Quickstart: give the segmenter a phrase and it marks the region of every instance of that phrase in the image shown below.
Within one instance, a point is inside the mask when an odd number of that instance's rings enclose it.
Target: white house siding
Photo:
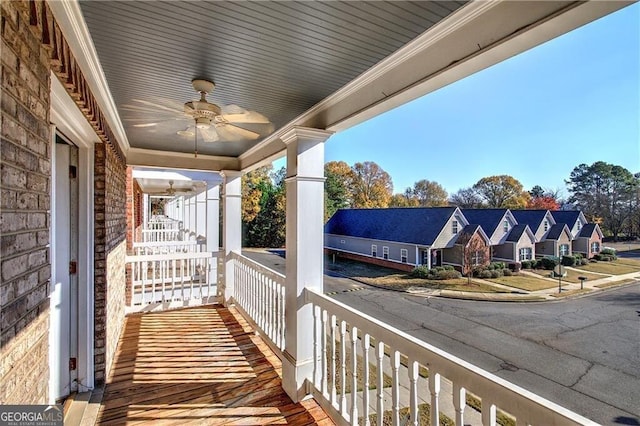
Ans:
[[[456,211],[456,213],[449,218],[446,224],[443,228],[441,232],[436,239],[433,244],[433,248],[443,248],[452,247],[455,243],[456,240],[459,233],[465,226],[469,224],[466,219],[460,212]],[[452,225],[454,220],[458,220],[458,233],[452,233]]]
[[[490,244],[494,247],[494,251],[496,246],[504,243],[509,234],[511,230],[517,223],[510,211],[507,211],[504,216],[500,219],[499,223],[490,239]],[[504,222],[506,219],[509,223],[509,228],[507,232],[504,232]]]
[[[515,251],[516,261],[519,261],[519,252],[521,248],[532,248],[532,259],[535,259],[536,255],[536,245],[535,240],[531,237],[525,232],[516,244]]]
[[[542,241],[548,232],[549,229],[556,223],[552,216],[550,212],[547,211],[545,218],[548,222],[548,227],[546,231],[544,229],[544,218],[541,222],[539,228],[535,231],[536,241]]]
[[[383,247],[389,247],[389,255],[388,260],[396,262],[401,262],[401,249],[407,249],[407,264],[419,264],[420,262],[416,262],[416,244],[400,243],[370,239],[343,236],[328,234],[325,237],[325,248],[335,250],[367,256],[371,256],[371,245],[377,245],[377,258],[383,259]]]

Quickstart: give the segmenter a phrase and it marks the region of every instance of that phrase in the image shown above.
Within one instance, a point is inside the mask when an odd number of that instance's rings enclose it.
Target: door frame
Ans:
[[[56,134],[60,135],[78,147],[78,227],[79,231],[78,248],[78,337],[77,372],[78,392],[84,392],[93,389],[95,385],[94,350],[95,335],[94,330],[94,188],[94,144],[101,141],[69,95],[55,74],[51,73],[51,112],[50,116],[51,128],[50,152],[55,152]],[[50,224],[55,223],[55,197],[54,193],[55,183],[53,176],[55,168],[55,156],[51,155],[51,171],[52,169]],[[55,277],[55,241],[53,229],[50,229],[51,259],[52,271],[51,276]],[[54,385],[50,375],[50,403],[55,403],[52,390]],[[56,349],[54,345],[50,345],[49,358]]]

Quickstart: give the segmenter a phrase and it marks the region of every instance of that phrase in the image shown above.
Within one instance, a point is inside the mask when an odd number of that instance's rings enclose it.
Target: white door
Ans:
[[[50,351],[51,385],[50,389],[53,399],[58,400],[77,390],[78,315],[78,278],[77,271],[78,249],[78,152],[76,147],[66,143],[58,137],[55,146],[55,158],[52,211],[52,245],[51,252],[53,267],[51,300]]]

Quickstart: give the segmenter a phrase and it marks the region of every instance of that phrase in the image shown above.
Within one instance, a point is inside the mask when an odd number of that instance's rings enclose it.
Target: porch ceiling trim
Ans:
[[[135,148],[130,148],[127,157],[127,164],[133,166],[140,166],[156,168],[179,169],[185,169],[209,172],[223,170],[239,170],[240,163],[238,159],[233,157],[223,157],[198,154],[196,158],[193,153],[184,153]]]
[[[276,159],[284,155],[285,145],[280,138],[293,126],[313,127],[335,131],[342,131],[387,111],[459,80],[633,3],[626,0],[570,2],[565,1],[529,2],[498,1],[469,3],[339,90],[307,111],[255,146],[239,156],[242,170],[249,170],[265,163],[264,159]],[[473,46],[469,46],[469,34],[476,35]],[[439,67],[434,68],[431,62],[437,62]],[[523,3],[530,3],[530,7],[523,7]]]
[[[130,146],[105,76],[79,5],[76,0],[71,1],[49,1],[48,4],[70,48],[74,54],[74,58],[82,71],[91,91],[95,94],[95,98],[111,129],[114,133],[117,142],[126,157]]]

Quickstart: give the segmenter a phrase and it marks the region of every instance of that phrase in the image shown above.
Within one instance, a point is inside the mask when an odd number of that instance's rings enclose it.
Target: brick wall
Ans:
[[[102,384],[108,375],[111,362],[124,321],[125,292],[126,284],[125,265],[127,221],[126,192],[126,165],[110,144],[95,144],[94,196],[95,210],[94,214],[95,224],[95,379],[97,384]]]
[[[46,403],[48,399],[48,351],[50,263],[49,258],[50,160],[49,96],[50,90],[48,52],[41,45],[42,27],[30,25],[29,4],[24,2],[2,1],[0,5],[1,53],[1,104],[0,133],[1,138],[0,179],[0,232],[1,238],[0,259],[0,324],[1,344],[0,367],[0,403]]]
[[[334,250],[325,250],[326,254],[331,254],[335,253],[337,257],[341,258],[354,260],[366,263],[372,264],[389,268],[403,271],[408,272],[412,271],[416,266],[411,264],[406,264],[400,263],[378,258],[350,253],[343,252],[339,252]]]

